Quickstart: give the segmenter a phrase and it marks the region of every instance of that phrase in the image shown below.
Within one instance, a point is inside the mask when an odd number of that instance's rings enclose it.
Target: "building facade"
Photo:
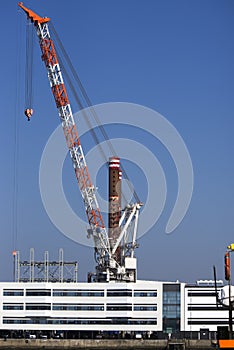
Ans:
[[[0,283],[0,330],[6,330],[55,331],[99,331],[108,332],[112,331],[117,332],[123,331],[128,332],[152,332],[162,329],[162,283],[151,281],[139,281],[135,283],[14,283]]]
[[[211,281],[203,282],[201,281],[195,285],[185,285],[184,290],[183,296],[181,300],[182,308],[183,311],[181,315],[181,330],[188,333],[193,332],[201,332],[205,329],[209,332],[217,332],[217,327],[224,326],[228,326],[229,318],[228,310],[220,305],[217,305],[216,297],[216,293],[214,285]],[[220,289],[223,287],[222,282],[218,282],[217,292],[220,293]]]
[[[213,283],[200,283],[193,285],[177,282],[138,281],[134,283],[49,283],[0,282],[0,334],[17,331],[34,333],[43,332],[51,336],[56,332],[73,332],[73,337],[79,337],[83,332],[102,333],[129,334],[133,336],[138,332],[149,338],[152,334],[160,338],[168,335],[178,337],[192,337],[199,338],[205,331],[206,337],[214,337],[218,326],[228,326],[228,310],[216,306],[216,295]]]

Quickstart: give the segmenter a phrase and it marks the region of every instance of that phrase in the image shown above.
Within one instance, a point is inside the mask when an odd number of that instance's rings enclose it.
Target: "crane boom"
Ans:
[[[95,193],[96,189],[92,184],[89,172],[77,130],[68,96],[64,82],[58,59],[53,41],[51,38],[48,26],[50,19],[41,17],[24,6],[21,1],[18,5],[25,11],[28,17],[35,25],[44,63],[47,70],[49,82],[56,105],[62,126],[77,180],[80,191],[83,199],[88,220],[90,227],[89,233],[93,235],[94,242],[98,263],[102,266],[107,266],[110,250],[108,236],[97,200]]]

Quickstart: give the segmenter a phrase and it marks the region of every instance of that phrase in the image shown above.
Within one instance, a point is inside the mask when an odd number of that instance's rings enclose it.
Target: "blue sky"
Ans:
[[[144,137],[142,132],[135,132],[136,140],[152,150],[158,158],[166,176],[168,192],[165,208],[157,224],[139,241],[140,247],[137,252],[138,260],[138,278],[143,279],[194,281],[198,279],[211,279],[213,263],[217,266],[218,278],[223,278],[223,256],[227,245],[233,242],[234,188],[233,136],[234,128],[233,114],[234,105],[234,4],[232,0],[181,1],[163,0],[93,1],[67,0],[65,6],[63,1],[28,0],[25,4],[41,15],[50,17],[64,45],[93,104],[112,102],[129,102],[142,105],[157,111],[170,121],[181,135],[190,153],[194,170],[194,191],[189,209],[183,221],[171,235],[165,235],[165,227],[175,200],[177,189],[176,171],[164,147],[156,140]],[[26,17],[17,7],[17,1],[11,0],[2,4],[1,30],[2,34],[1,73],[1,96],[2,112],[1,143],[1,191],[0,280],[11,280],[13,263],[11,253],[14,248],[19,249],[23,260],[28,259],[30,247],[35,247],[36,260],[43,259],[43,252],[48,249],[52,259],[57,259],[59,247],[63,247],[66,260],[79,260],[79,280],[85,280],[87,271],[94,270],[93,249],[76,244],[61,234],[50,221],[43,207],[40,195],[38,180],[40,159],[48,138],[59,123],[57,113],[47,80],[45,69],[40,59],[40,51],[35,41],[34,80],[34,116],[29,124],[24,117],[24,75],[25,57],[24,53]],[[64,174],[66,181],[65,192],[72,206],[80,209],[82,205],[72,169],[66,160]],[[119,126],[107,129],[110,137],[129,137],[127,128]],[[137,191],[145,200],[145,185],[142,172],[138,172],[141,181],[136,182]],[[98,179],[98,186],[105,196],[107,186],[105,173],[103,169]],[[14,177],[17,184],[17,215],[13,215],[14,189]],[[92,141],[88,136],[84,141],[84,150],[92,148]],[[135,168],[126,162],[126,168],[134,180]],[[18,143],[17,162],[14,163],[16,132]],[[13,231],[17,225],[17,241]],[[17,104],[17,86],[20,90]],[[14,176],[14,164],[17,169]]]

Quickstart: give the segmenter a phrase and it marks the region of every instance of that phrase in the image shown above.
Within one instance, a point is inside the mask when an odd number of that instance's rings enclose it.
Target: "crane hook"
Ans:
[[[27,108],[29,109],[24,110],[26,111],[24,112],[29,122],[30,120],[30,119],[33,113],[33,109]]]

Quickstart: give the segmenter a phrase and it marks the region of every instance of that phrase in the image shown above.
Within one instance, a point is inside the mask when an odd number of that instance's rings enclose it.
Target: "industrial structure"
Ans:
[[[109,235],[110,247],[112,251],[115,247],[114,256],[115,260],[120,264],[122,264],[121,249],[120,245],[115,248],[116,244],[121,233],[119,224],[121,215],[121,186],[122,174],[120,166],[120,162],[119,158],[114,157],[109,160],[109,218],[108,216],[109,223],[108,228],[109,226]]]
[[[30,248],[30,260],[21,260],[19,251],[13,251],[14,261],[14,282],[52,282],[69,283],[78,281],[78,261],[64,261],[64,255],[63,250],[64,249],[60,248],[59,253],[59,260],[49,260],[49,252],[47,251],[44,252],[44,260],[35,260],[34,255],[34,248]]]
[[[136,259],[134,256],[134,251],[136,247],[136,235],[139,211],[143,203],[130,204],[124,209],[121,217],[118,213],[110,213],[109,220],[112,226],[108,235],[96,196],[96,189],[92,183],[84,154],[76,126],[60,66],[54,43],[50,35],[49,26],[50,18],[46,17],[41,17],[26,7],[20,1],[19,6],[24,10],[27,15],[28,20],[34,24],[39,41],[42,54],[42,59],[46,68],[50,85],[62,126],[78,184],[83,200],[89,224],[88,235],[93,238],[95,250],[95,257],[97,264],[95,274],[91,277],[98,282],[112,281],[134,282],[136,279]],[[114,196],[110,195],[110,206],[112,211],[115,201]],[[25,112],[29,121],[32,114],[27,111],[32,109],[28,107]],[[115,223],[113,218],[116,215],[118,219]],[[112,185],[120,180],[114,182],[114,176]],[[115,228],[119,224],[120,229]]]

